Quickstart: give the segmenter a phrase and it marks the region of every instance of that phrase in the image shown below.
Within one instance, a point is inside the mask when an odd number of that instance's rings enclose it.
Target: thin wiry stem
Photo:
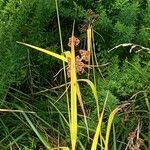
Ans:
[[[59,34],[60,38],[61,50],[62,54],[64,52],[63,48],[62,37],[60,23],[59,15],[58,6],[57,0],[55,0],[56,7],[57,17],[58,22]],[[68,109],[69,121],[70,123],[70,112],[69,107],[70,109],[69,102],[69,97],[67,87],[67,83],[65,87],[66,87],[66,93],[67,105]],[[65,67],[65,62],[63,61],[64,75],[64,79],[66,84],[67,82],[67,77]]]

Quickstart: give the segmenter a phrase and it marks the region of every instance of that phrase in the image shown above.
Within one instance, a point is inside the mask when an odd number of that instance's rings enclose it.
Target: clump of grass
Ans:
[[[71,39],[70,37],[68,45],[71,49],[70,51],[64,52],[62,50],[63,55],[58,54],[48,50],[44,49],[25,43],[21,42],[16,42],[32,48],[45,53],[58,59],[66,63],[63,68],[67,68],[67,75],[70,81],[69,84],[70,88],[70,100],[68,104],[68,112],[69,120],[68,118],[70,131],[71,148],[72,150],[76,150],[77,149],[77,145],[78,125],[78,120],[77,101],[79,100],[80,105],[82,109],[84,116],[84,120],[86,125],[87,133],[87,140],[89,137],[89,132],[87,120],[82,98],[80,89],[79,82],[85,82],[90,86],[93,93],[93,97],[96,101],[96,105],[98,120],[97,128],[96,129],[91,148],[91,150],[96,150],[99,142],[98,141],[100,138],[100,143],[101,149],[108,150],[109,139],[111,127],[113,120],[114,117],[116,113],[128,104],[119,106],[110,113],[106,130],[106,135],[105,137],[101,134],[102,122],[104,114],[105,107],[108,100],[108,94],[109,96],[108,92],[106,98],[101,114],[99,108],[99,102],[97,94],[95,77],[94,68],[93,69],[94,79],[94,83],[88,79],[78,79],[78,78],[77,74],[81,74],[85,72],[84,71],[85,67],[90,65],[90,58],[90,57],[95,58],[94,57],[89,55],[93,55],[92,48],[92,43],[93,31],[92,26],[90,23],[88,24],[87,33],[87,51],[85,50],[80,51],[81,56],[76,56],[75,53],[75,47],[77,47],[79,43],[79,39],[74,36],[74,29],[75,23],[74,21],[72,33]],[[36,129],[25,113],[23,113],[27,121],[30,125],[33,130],[34,131],[45,146],[45,147],[49,149],[51,148],[47,142],[42,137]],[[61,149],[70,149],[70,148],[66,146],[64,147],[58,147]],[[88,64],[86,64],[81,60],[86,60],[87,59]],[[66,92],[68,93],[68,88],[66,88]],[[64,71],[65,76],[66,78],[66,71]],[[94,66],[94,64],[93,64],[90,66]],[[87,68],[91,69],[92,68],[88,67]],[[69,83],[64,83],[67,85]],[[94,63],[94,59],[93,60],[92,62]]]
[[[123,142],[118,142],[118,138],[120,140],[125,139],[127,142],[127,135],[120,136],[124,128],[118,131],[122,126],[119,123],[118,128],[113,123],[113,119],[118,111],[122,110],[122,108],[127,106],[129,103],[124,104],[119,106],[114,110],[110,109],[109,114],[107,113],[106,109],[112,106],[108,102],[113,103],[113,100],[110,95],[108,90],[106,97],[99,99],[98,94],[98,88],[96,83],[95,66],[99,69],[100,75],[103,77],[97,61],[94,42],[94,35],[92,23],[99,18],[93,11],[89,9],[87,14],[88,18],[82,28],[82,32],[86,33],[86,44],[87,48],[81,49],[79,51],[79,55],[75,55],[75,49],[78,49],[78,45],[80,41],[75,35],[74,27],[75,23],[73,25],[72,35],[69,39],[68,47],[69,45],[70,50],[64,52],[63,48],[60,25],[58,8],[56,0],[56,5],[58,24],[59,29],[61,50],[61,54],[54,53],[54,52],[31,45],[26,43],[18,42],[19,43],[37,50],[43,52],[60,60],[63,62],[63,66],[64,76],[64,84],[53,88],[67,87],[63,93],[59,98],[55,96],[55,101],[47,92],[44,96],[47,102],[44,107],[44,103],[43,99],[39,103],[38,115],[31,111],[31,116],[27,111],[12,109],[0,109],[0,111],[6,114],[6,112],[10,112],[14,114],[19,114],[17,118],[27,126],[29,130],[25,132],[17,137],[17,134],[13,139],[13,135],[18,129],[18,127],[11,132],[2,120],[0,120],[4,129],[4,133],[2,133],[4,138],[0,142],[5,143],[6,139],[8,144],[11,138],[9,146],[12,150],[14,144],[19,148],[18,141],[23,138],[29,134],[31,140],[27,140],[28,138],[24,139],[29,143],[31,141],[31,147],[24,146],[24,149],[38,149],[35,146],[37,142],[33,139],[30,133],[33,130],[36,136],[47,149],[79,149],[79,147],[82,149],[89,149],[93,150],[98,149],[104,149],[106,150],[113,145],[113,150],[121,150],[123,147],[116,145],[118,143],[122,145],[126,146]],[[133,104],[137,101],[138,93],[133,95],[134,99],[128,99],[133,105],[128,109],[125,108],[124,113],[126,110],[126,121],[130,113],[135,113],[134,118],[130,120],[129,124],[133,127],[136,123],[132,123],[138,118],[137,113],[139,111],[143,111],[143,113],[149,114],[144,119],[149,118],[150,107],[149,102],[149,91],[143,91],[140,94],[143,96],[138,101],[144,101],[146,105],[146,109],[142,110],[136,109],[136,106],[142,108],[142,106]],[[93,97],[88,98],[93,102],[95,98],[94,106],[95,104],[95,115],[92,119],[87,115],[91,114],[87,111],[86,105],[83,103],[88,100],[82,97],[84,93],[81,89],[81,82],[88,84],[90,88],[88,92],[93,94]],[[138,145],[139,135],[139,125],[136,131],[128,129],[128,126],[124,127],[129,130],[130,133],[128,138],[129,146],[125,147],[130,149],[137,148],[143,146],[143,142]],[[130,47],[130,51],[131,53],[134,49],[137,54],[142,51],[150,53],[150,49],[136,44],[130,43],[126,43],[117,46],[109,51],[111,51],[120,47]],[[66,93],[66,99],[68,108],[62,108],[63,110],[65,109],[65,113],[60,109],[60,105],[64,102],[58,100],[62,100],[65,93]],[[48,107],[52,107],[57,111],[52,113],[59,114],[59,119],[54,114],[54,117],[49,119],[50,113],[52,109]],[[132,68],[136,70],[142,75],[142,70],[139,69],[130,62],[126,61]],[[91,125],[89,122],[90,119],[98,126],[90,129]],[[11,126],[15,126],[12,118],[9,115],[9,121],[8,121]],[[54,121],[54,127],[49,123],[44,120],[45,118]],[[140,134],[146,139],[145,142],[149,141],[149,133],[144,135]],[[86,72],[87,70],[87,78],[81,79],[83,78],[78,76]],[[79,122],[82,117],[84,121],[84,126],[80,126]],[[37,96],[41,98],[43,95],[39,95],[40,91],[35,94],[32,90],[32,94]],[[53,134],[51,131],[54,130],[55,132],[54,138],[50,137],[48,133]],[[30,103],[29,105],[25,107],[28,111],[32,107]],[[103,106],[99,104],[101,99],[102,102],[104,98],[105,100]],[[44,125],[41,128],[40,122],[46,124],[46,129]],[[85,131],[83,135],[80,131],[81,127]],[[62,128],[57,130],[57,124],[59,127],[59,123]],[[5,149],[3,144],[0,144],[0,148]],[[143,79],[149,82],[146,75]],[[113,136],[112,137],[111,130],[113,124]],[[81,109],[81,112],[78,107],[79,102]],[[147,131],[147,124],[149,125],[148,121],[145,126]],[[22,129],[22,125],[17,125],[21,129]],[[64,131],[65,135],[62,135],[61,131]],[[145,145],[144,149],[149,149]],[[123,96],[122,91],[119,95]],[[26,118],[26,122],[22,120]],[[68,130],[70,130],[70,134],[68,134]],[[105,111],[107,116],[105,118]],[[44,93],[44,89],[43,91],[40,93]],[[14,99],[18,99],[15,96]],[[83,115],[80,115],[82,111]],[[79,139],[81,137],[83,141]],[[132,93],[130,89],[128,90]],[[146,110],[148,108],[148,113]],[[67,138],[64,136],[67,135]],[[120,77],[118,81],[119,83]],[[143,104],[143,102],[139,104]],[[21,117],[25,117],[22,119]],[[34,119],[38,119],[35,121]]]

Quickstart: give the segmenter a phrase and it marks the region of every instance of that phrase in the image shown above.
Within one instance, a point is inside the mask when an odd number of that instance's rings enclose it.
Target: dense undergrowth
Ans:
[[[67,43],[72,31],[72,23],[75,18],[75,34],[81,41],[79,47],[87,49],[86,40],[86,32],[81,32],[88,22],[87,10],[92,9],[99,18],[93,22],[94,34],[94,46],[98,64],[102,65],[99,70],[95,68],[96,83],[100,108],[101,110],[108,91],[109,91],[108,101],[106,107],[102,129],[102,134],[105,135],[106,129],[106,125],[110,112],[119,105],[129,101],[129,106],[125,108],[115,117],[110,137],[109,148],[115,150],[122,150],[126,148],[132,138],[138,136],[145,141],[142,144],[142,149],[149,150],[150,128],[150,101],[150,56],[149,52],[150,38],[150,1],[146,0],[142,1],[138,0],[128,1],[130,0],[100,1],[86,0],[78,1],[73,1],[61,0],[59,3],[59,13],[62,35],[63,44],[65,51],[69,50]],[[54,52],[61,53],[58,25],[55,4],[55,0],[19,0],[0,0],[0,94],[0,109],[15,110],[19,108],[37,113],[27,113],[27,115],[36,127],[46,138],[53,147],[64,146],[70,146],[70,138],[69,127],[66,121],[68,117],[66,97],[60,95],[64,94],[65,86],[54,89],[54,87],[64,84],[63,70],[55,77],[54,77],[63,66],[60,61],[41,53],[39,53],[26,47],[20,46],[16,41],[24,42],[44,48],[53,50]],[[26,150],[43,149],[45,148],[26,120],[22,113],[14,112],[8,112],[0,111],[0,149],[22,149]],[[77,149],[90,149],[92,141],[97,125],[97,112],[96,105],[89,87],[84,84],[80,83],[81,92],[84,100],[84,106],[88,118],[89,134],[89,140],[87,140],[87,134],[82,111],[79,104],[78,107],[79,128],[78,137],[78,145]],[[121,46],[107,53],[111,48],[124,43],[133,43],[138,45]],[[80,76],[84,78],[88,76],[87,72]],[[147,49],[141,49],[140,46],[147,47]],[[136,136],[132,132],[137,131]],[[92,81],[92,74],[90,77]]]

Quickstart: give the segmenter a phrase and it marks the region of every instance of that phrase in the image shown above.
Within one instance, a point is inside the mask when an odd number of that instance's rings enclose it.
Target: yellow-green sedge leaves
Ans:
[[[68,61],[67,57],[65,57],[62,55],[60,55],[51,51],[37,47],[26,43],[20,42],[17,41],[17,43],[30,47],[37,50],[45,53],[52,56],[57,58],[63,61],[67,62]]]
[[[73,39],[73,34],[72,36],[71,52],[71,113],[70,124],[70,128],[71,140],[72,150],[75,150],[76,149],[77,133],[77,77],[76,73],[75,58],[75,51]]]
[[[92,38],[92,30],[90,26],[89,27],[87,30],[87,50],[90,51],[91,51],[92,43],[91,36]]]
[[[131,103],[127,103],[122,105],[121,105],[114,109],[109,116],[107,127],[106,134],[105,142],[105,146],[104,150],[108,150],[108,146],[109,140],[110,131],[112,123],[113,120],[116,113],[124,107],[125,107]]]
[[[80,90],[78,82],[77,83],[77,95],[80,106],[83,113],[84,121],[86,126],[88,139],[89,139],[89,132],[87,120],[86,116],[86,112],[85,111],[83,102]]]
[[[101,146],[102,148],[102,142],[103,136],[101,135],[101,131],[102,121],[104,114],[104,112],[108,98],[109,91],[108,93],[107,91],[107,95],[103,106],[103,109],[100,116],[98,124],[96,130],[92,145],[91,150],[97,150],[98,140],[100,136]]]
[[[66,51],[62,53],[66,58],[72,57],[71,56],[71,52],[70,51]]]
[[[98,97],[97,91],[95,85],[92,83],[94,82],[92,82],[88,79],[78,79],[78,81],[86,82],[91,88],[95,99],[96,101],[96,103],[98,115],[99,117],[99,110]]]

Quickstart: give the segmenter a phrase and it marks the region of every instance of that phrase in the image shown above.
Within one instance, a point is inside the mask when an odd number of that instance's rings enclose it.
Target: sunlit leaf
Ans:
[[[18,42],[17,40],[17,43],[30,47],[37,50],[45,53],[52,56],[57,58],[63,61],[67,62],[67,58],[62,55],[60,55],[51,51],[41,48],[28,44],[22,42]]]
[[[75,150],[76,149],[77,133],[77,78],[76,73],[75,58],[75,49],[73,43],[73,37],[74,33],[72,36],[71,52],[71,112],[70,125],[71,141],[72,146],[72,150]]]
[[[103,147],[102,144],[102,139],[104,139],[101,133],[102,124],[102,120],[104,115],[104,112],[108,98],[108,93],[109,95],[108,91],[107,94],[103,107],[103,109],[100,116],[96,130],[93,140],[93,141],[92,145],[91,150],[97,150],[98,140],[100,136],[101,146],[102,147]]]
[[[94,83],[87,79],[78,79],[78,81],[86,82],[91,88],[93,94],[96,101],[97,110],[98,114],[98,118],[99,116],[99,110],[98,97],[97,91],[95,85],[93,84]]]
[[[91,39],[92,35],[91,37],[92,33],[91,35],[92,31],[91,27],[90,26],[87,30],[87,50],[90,51],[91,51],[92,43]]]
[[[107,127],[106,134],[105,142],[105,146],[104,150],[108,150],[108,146],[110,133],[111,128],[112,124],[114,118],[116,113],[124,107],[130,104],[128,103],[126,104],[124,104],[119,106],[113,110],[109,116]]]

